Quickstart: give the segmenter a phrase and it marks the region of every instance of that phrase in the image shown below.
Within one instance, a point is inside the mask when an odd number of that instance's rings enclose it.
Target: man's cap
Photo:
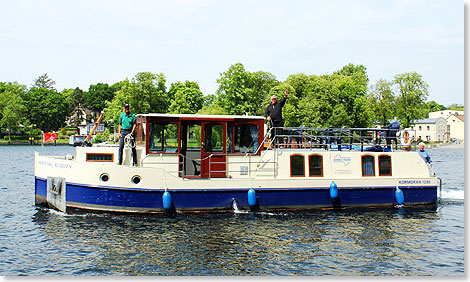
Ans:
[[[129,104],[124,104],[124,108],[129,108]]]
[[[425,144],[424,142],[421,142],[418,144],[420,148],[422,145],[424,148]]]
[[[271,98],[271,100],[276,99],[277,99],[277,96],[276,95],[272,95]]]

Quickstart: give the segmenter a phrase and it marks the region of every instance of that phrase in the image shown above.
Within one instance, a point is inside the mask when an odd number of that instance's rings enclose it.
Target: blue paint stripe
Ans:
[[[143,189],[111,188],[71,183],[67,183],[67,190],[66,201],[70,202],[107,207],[139,208],[159,210],[163,208],[162,196],[165,189]],[[194,209],[198,210],[211,209],[230,209],[232,200],[236,199],[242,207],[248,207],[248,187],[238,189],[196,189],[170,190],[174,207],[178,209]],[[266,208],[271,208],[315,206],[331,207],[333,203],[329,193],[329,188],[306,188],[272,189],[266,188],[264,189],[256,189],[256,199],[258,204]],[[341,205],[392,205],[395,201],[395,186],[377,187],[339,189],[338,200]],[[414,187],[407,189],[403,189],[405,203],[431,203],[437,201],[437,187],[433,186],[426,187]],[[36,178],[36,194],[46,196],[46,179]]]
[[[231,188],[193,188],[185,189],[187,188],[177,189],[140,188],[128,187],[122,187],[99,185],[95,185],[85,184],[79,183],[67,182],[67,185],[79,186],[98,189],[125,190],[135,191],[152,192],[162,192],[167,190],[174,192],[213,192],[236,191],[248,191],[251,187]],[[267,187],[263,187],[253,188],[254,190],[259,191],[265,190],[274,191],[305,190],[320,190],[329,189],[329,185],[324,187],[287,187],[281,188]],[[397,186],[353,186],[351,187],[338,187],[339,190],[346,190],[369,189],[395,189]],[[427,185],[417,186],[403,186],[397,185],[401,189],[405,188],[418,189],[437,189],[438,186]],[[47,181],[45,178],[36,177],[36,179]]]

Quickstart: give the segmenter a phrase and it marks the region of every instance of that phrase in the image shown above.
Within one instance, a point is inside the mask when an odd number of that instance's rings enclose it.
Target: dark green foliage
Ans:
[[[46,132],[58,130],[64,125],[68,112],[69,106],[62,94],[53,89],[38,88],[34,87],[27,92],[22,97],[28,110],[26,115],[30,122],[43,131]]]
[[[172,83],[170,90],[166,90],[166,80],[163,73],[139,72],[130,80],[126,79],[110,86],[104,82],[89,86],[88,92],[84,92],[80,88],[64,89],[61,94],[54,89],[55,82],[45,74],[39,76],[28,91],[24,85],[16,83],[0,83],[0,126],[10,131],[19,129],[32,134],[38,128],[44,131],[57,130],[63,126],[66,118],[74,114],[78,116],[77,124],[80,120],[81,110],[90,110],[95,120],[101,111],[105,109],[105,121],[112,120],[116,123],[123,106],[126,102],[131,105],[131,111],[135,113],[192,113],[243,115],[263,115],[272,95],[277,95],[279,100],[284,96],[284,90],[289,90],[287,101],[283,109],[285,126],[292,127],[303,125],[311,127],[369,127],[376,124],[387,125],[395,118],[399,119],[403,127],[409,126],[413,120],[426,117],[429,112],[447,109],[433,101],[426,102],[429,86],[417,72],[398,74],[391,83],[382,79],[370,86],[366,68],[362,65],[349,64],[330,75],[315,75],[297,74],[288,76],[284,82],[279,82],[272,73],[262,71],[248,72],[240,62],[233,65],[217,79],[219,86],[215,94],[204,96],[196,82],[189,81]],[[455,104],[447,108],[462,110],[464,106]]]
[[[85,95],[86,105],[88,109],[96,112],[100,112],[104,109],[106,105],[106,101],[110,101],[114,98],[115,93],[112,87],[111,87],[106,83],[98,83],[95,85],[90,85],[88,91]]]
[[[173,98],[170,99],[170,105],[168,111],[169,113],[190,114],[195,114],[202,108],[204,100],[203,95],[199,88],[198,84],[195,82],[186,81],[185,83],[179,82],[172,84],[169,90],[168,96]]]
[[[260,71],[253,73],[246,71],[243,65],[239,63],[236,64],[231,66],[227,72],[221,74],[221,76],[217,81],[219,84],[219,88],[216,92],[217,98],[215,103],[225,110],[228,114],[235,115],[243,115],[247,113],[250,115],[264,115],[264,109],[260,106],[268,95],[271,89],[279,83],[272,74]]]

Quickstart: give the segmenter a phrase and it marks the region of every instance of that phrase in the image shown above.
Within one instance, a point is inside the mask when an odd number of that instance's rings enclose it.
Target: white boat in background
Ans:
[[[69,145],[76,147],[77,146],[82,146],[83,142],[86,140],[87,136],[88,135],[73,135],[69,137]]]
[[[137,138],[136,143],[138,166],[130,166],[131,148],[124,149],[123,166],[117,163],[118,148],[114,145],[101,144],[90,147],[77,147],[74,156],[42,156],[35,153],[35,203],[69,213],[81,211],[127,212],[136,213],[193,212],[230,212],[234,210],[274,211],[318,209],[338,209],[352,207],[393,207],[397,205],[437,204],[440,181],[416,151],[409,151],[411,140],[404,134],[398,138],[399,129],[392,127],[383,129],[371,128],[287,128],[267,129],[262,116],[197,115],[181,114],[143,114],[137,116]]]

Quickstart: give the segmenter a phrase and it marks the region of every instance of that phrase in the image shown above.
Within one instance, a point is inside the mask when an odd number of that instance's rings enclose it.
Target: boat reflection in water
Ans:
[[[410,275],[430,273],[428,252],[434,248],[440,234],[435,232],[438,217],[435,206],[392,209],[351,209],[340,211],[316,211],[269,213],[261,212],[237,214],[177,214],[173,216],[157,215],[123,215],[101,214],[71,215],[47,209],[38,209],[32,221],[39,227],[47,243],[46,251],[51,261],[51,268],[63,275],[297,275]]]

